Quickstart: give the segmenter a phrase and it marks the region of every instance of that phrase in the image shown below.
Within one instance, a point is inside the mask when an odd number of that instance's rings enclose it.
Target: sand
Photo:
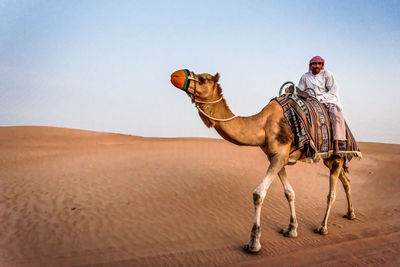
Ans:
[[[329,235],[323,236],[313,233],[313,229],[320,224],[324,214],[328,189],[328,171],[321,162],[317,164],[298,163],[287,168],[289,179],[296,193],[296,206],[299,223],[298,238],[292,239],[284,237],[277,232],[289,223],[289,209],[279,179],[274,180],[264,202],[261,221],[262,233],[261,243],[263,247],[258,255],[245,254],[240,247],[248,241],[253,218],[252,192],[262,179],[268,166],[267,158],[258,147],[240,147],[223,140],[204,138],[151,138],[50,127],[0,127],[0,266],[60,266],[83,265],[110,266],[281,266],[338,265],[379,266],[400,265],[400,144],[359,143],[364,159],[351,161],[349,165],[356,219],[352,221],[342,218],[348,209],[343,187],[338,183],[337,196],[328,225]]]

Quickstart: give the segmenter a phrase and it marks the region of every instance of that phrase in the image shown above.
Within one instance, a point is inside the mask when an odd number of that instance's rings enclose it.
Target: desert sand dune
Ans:
[[[50,127],[0,127],[0,258],[0,266],[59,266],[82,265],[117,266],[189,266],[194,265],[217,266],[348,265],[366,266],[371,265],[387,266],[400,265],[400,145],[371,143],[358,143],[364,157],[361,161],[354,160],[349,163],[356,217],[353,222],[341,217],[347,212],[346,199],[342,186],[338,185],[337,196],[329,222],[329,235],[323,236],[313,233],[313,229],[320,224],[324,214],[328,189],[328,170],[321,162],[315,165],[300,163],[287,168],[289,178],[296,193],[296,209],[299,222],[298,237],[294,239],[285,238],[277,232],[289,223],[289,208],[279,180],[275,179],[268,192],[262,211],[262,251],[256,255],[245,254],[241,248],[248,240],[253,218],[252,192],[262,179],[268,166],[267,158],[258,147],[240,147],[223,140],[203,138],[151,138]]]

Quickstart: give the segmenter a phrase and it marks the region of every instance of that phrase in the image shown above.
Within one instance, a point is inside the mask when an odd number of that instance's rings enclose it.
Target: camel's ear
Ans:
[[[213,77],[214,82],[218,82],[220,77],[219,73],[217,72]]]

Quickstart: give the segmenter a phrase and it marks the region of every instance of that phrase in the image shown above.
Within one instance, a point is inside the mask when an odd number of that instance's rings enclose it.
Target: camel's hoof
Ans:
[[[319,234],[322,235],[327,235],[328,233],[328,231],[326,227],[321,226],[319,227],[315,229],[314,228],[314,232]]]
[[[350,220],[354,220],[356,217],[354,212],[349,212],[342,217],[346,218]]]
[[[286,237],[294,238],[297,237],[297,232],[296,230],[292,230],[290,231],[287,229],[282,229],[278,232],[281,234]]]
[[[247,244],[246,244],[243,246],[243,250],[248,253],[254,254],[259,252],[261,249],[261,245],[255,247],[251,247]]]

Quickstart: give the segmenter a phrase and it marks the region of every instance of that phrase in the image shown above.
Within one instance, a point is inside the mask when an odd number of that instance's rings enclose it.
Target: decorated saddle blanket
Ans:
[[[295,137],[292,146],[293,147],[291,153],[301,150],[301,156],[299,160],[307,162],[316,162],[322,158],[329,158],[333,151],[332,129],[328,114],[327,108],[314,97],[309,97],[306,99],[301,98],[294,94],[290,94],[272,99],[279,103],[283,109],[284,115],[288,122]],[[346,122],[346,141],[339,143],[340,154],[344,156],[347,160],[351,160],[354,157],[363,157],[352,134]]]

